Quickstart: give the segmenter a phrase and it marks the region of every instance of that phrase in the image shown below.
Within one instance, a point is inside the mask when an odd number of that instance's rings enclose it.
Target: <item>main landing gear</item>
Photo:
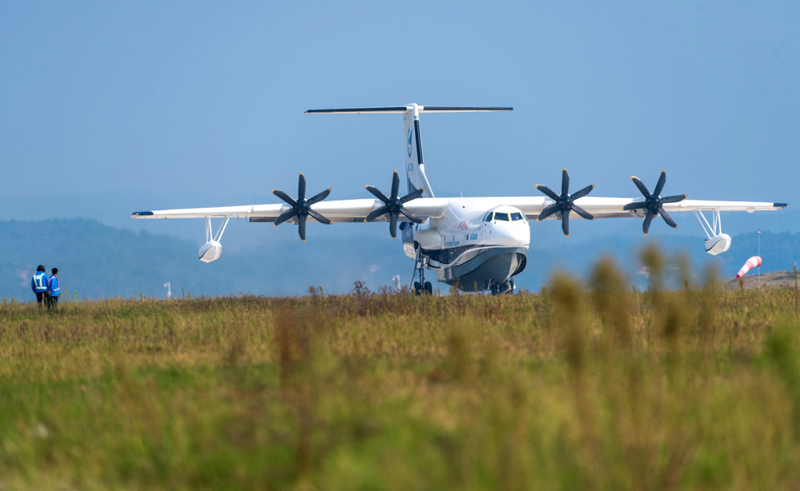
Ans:
[[[423,283],[418,282],[414,281],[414,291],[415,295],[419,295],[426,294],[431,295],[433,294],[432,290],[432,286],[431,282],[427,281]]]
[[[424,272],[427,261],[427,257],[422,254],[421,247],[418,247],[414,270],[412,274],[412,281],[414,290],[414,294],[418,296],[424,294],[433,295],[432,285],[430,281],[425,281]],[[419,281],[414,281],[417,276],[419,277]]]

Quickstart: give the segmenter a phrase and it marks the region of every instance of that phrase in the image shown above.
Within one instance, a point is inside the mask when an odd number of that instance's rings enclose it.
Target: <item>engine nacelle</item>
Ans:
[[[418,242],[423,249],[441,249],[445,243],[443,237],[436,229],[427,229],[425,230],[419,230],[415,231],[413,236],[414,240]]]
[[[710,238],[705,241],[705,249],[707,253],[713,255],[717,255],[726,251],[730,248],[732,240],[728,234],[719,234]]]
[[[220,242],[212,240],[205,243],[199,250],[199,260],[203,262],[208,263],[212,262],[216,260],[221,256],[222,246]]]
[[[400,225],[402,244],[405,255],[412,259],[416,258],[416,251],[414,243],[414,236],[413,227],[410,223],[406,222],[402,222]]]

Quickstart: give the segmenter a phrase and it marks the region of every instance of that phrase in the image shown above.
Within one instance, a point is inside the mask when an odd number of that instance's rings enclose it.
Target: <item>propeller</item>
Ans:
[[[630,211],[640,209],[645,209],[645,214],[643,228],[644,235],[647,235],[652,219],[659,214],[670,227],[677,228],[678,226],[667,212],[663,209],[663,204],[680,202],[686,198],[687,194],[666,197],[662,198],[660,195],[666,180],[666,173],[663,169],[652,195],[648,190],[641,180],[635,176],[630,177],[644,197],[644,201],[630,203],[624,206],[623,210]]]
[[[555,213],[560,213],[562,224],[562,230],[565,236],[569,237],[569,212],[573,211],[585,219],[590,220],[594,220],[594,216],[575,204],[574,201],[589,194],[593,190],[594,183],[570,195],[568,191],[569,187],[569,175],[567,170],[563,167],[562,172],[562,184],[560,196],[544,185],[537,185],[535,188],[556,202],[551,204],[543,209],[541,214],[538,216],[537,221],[543,220]]]
[[[372,222],[377,218],[384,215],[388,215],[390,223],[390,233],[392,238],[396,239],[396,232],[399,215],[402,214],[411,221],[418,224],[423,222],[423,220],[410,214],[403,206],[406,203],[420,197],[424,193],[424,188],[414,191],[399,199],[398,195],[400,180],[397,171],[394,171],[390,197],[386,197],[382,192],[373,186],[364,186],[367,190],[384,203],[384,205],[368,214],[366,218],[366,222]]]
[[[274,227],[292,218],[296,218],[299,226],[299,235],[304,243],[306,239],[306,222],[309,215],[320,223],[332,224],[333,222],[319,213],[310,208],[312,205],[325,199],[330,193],[330,188],[321,192],[308,200],[305,199],[306,181],[302,173],[299,173],[298,196],[297,200],[293,199],[281,190],[274,190],[271,192],[291,206],[291,209],[284,212],[274,221]]]

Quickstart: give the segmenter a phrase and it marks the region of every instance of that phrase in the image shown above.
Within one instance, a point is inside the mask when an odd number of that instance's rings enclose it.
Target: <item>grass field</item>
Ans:
[[[800,489],[800,329],[796,291],[790,288],[722,291],[714,278],[679,291],[661,291],[660,258],[650,257],[653,286],[649,292],[631,292],[610,262],[601,261],[587,286],[557,274],[543,293],[496,297],[453,295],[433,298],[359,292],[348,296],[275,299],[253,297],[173,300],[118,300],[64,303],[57,312],[40,312],[34,305],[5,302],[0,309],[0,489],[762,489]]]

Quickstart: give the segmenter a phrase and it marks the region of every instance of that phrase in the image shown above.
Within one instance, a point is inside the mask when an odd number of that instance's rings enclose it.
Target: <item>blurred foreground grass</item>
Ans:
[[[39,312],[33,304],[5,304],[0,307],[0,489],[753,489],[800,489],[800,340],[795,291],[789,289],[720,291],[714,278],[680,291],[661,291],[660,258],[650,257],[653,287],[649,292],[630,292],[610,261],[600,261],[588,286],[557,274],[542,294],[506,296],[453,296],[434,298],[359,293],[347,296],[274,299],[251,297],[165,301],[135,300],[66,303],[56,312]]]

